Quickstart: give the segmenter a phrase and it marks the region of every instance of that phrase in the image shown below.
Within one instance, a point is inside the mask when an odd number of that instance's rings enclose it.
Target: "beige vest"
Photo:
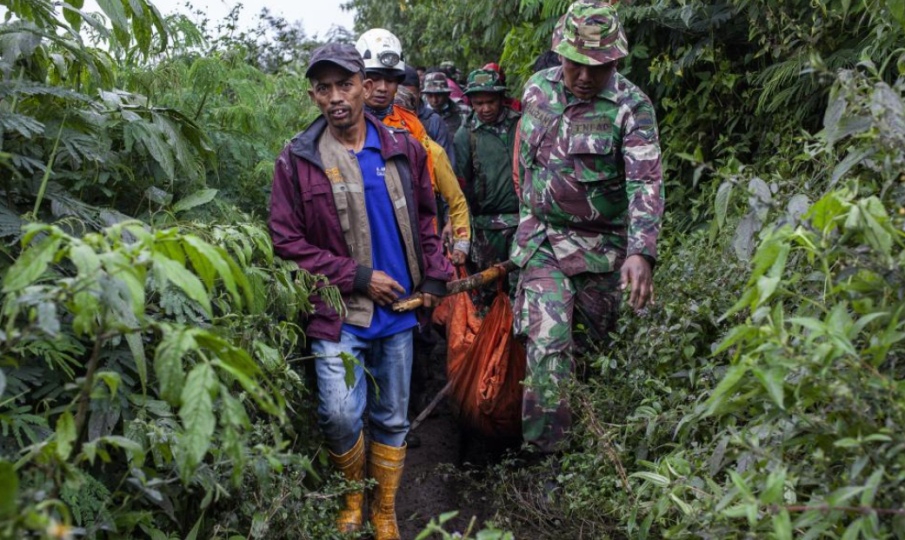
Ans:
[[[347,150],[326,128],[319,142],[319,150],[326,174],[331,183],[333,196],[343,234],[351,256],[356,262],[369,268],[373,266],[371,236],[366,206],[362,173],[355,154]],[[409,216],[405,194],[395,162],[389,160],[386,164],[385,181],[405,250],[406,259],[413,287],[421,282],[421,272],[415,249],[415,230]],[[344,298],[347,310],[345,322],[354,326],[369,327],[372,321],[374,309],[374,302],[365,294],[354,292],[348,297]]]

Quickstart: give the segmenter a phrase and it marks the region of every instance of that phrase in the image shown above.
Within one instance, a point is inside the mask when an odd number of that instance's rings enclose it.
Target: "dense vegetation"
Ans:
[[[314,425],[298,318],[314,288],[339,301],[322,282],[273,259],[264,221],[274,156],[287,139],[314,117],[300,69],[314,44],[294,27],[270,16],[253,32],[237,31],[238,12],[214,27],[179,16],[164,17],[146,0],[102,1],[103,14],[84,13],[81,1],[0,0],[10,16],[0,27],[0,191],[2,298],[0,324],[0,538],[64,538],[74,532],[90,538],[329,538],[339,484],[328,480]],[[585,359],[592,376],[573,393],[581,421],[558,474],[561,490],[551,499],[540,496],[544,468],[518,469],[507,464],[477,476],[500,496],[499,522],[530,537],[583,538],[905,538],[905,384],[905,232],[905,3],[901,0],[638,0],[620,7],[633,49],[621,71],[647,91],[657,105],[666,162],[668,207],[657,274],[657,305],[641,315],[626,314],[613,340]],[[429,66],[450,58],[466,69],[501,58],[515,89],[525,78],[569,0],[486,1],[482,0],[351,0],[359,30],[383,25],[400,35],[412,61]]]
[[[502,499],[500,518],[515,528],[555,538],[905,538],[905,450],[900,429],[905,416],[905,319],[905,4],[899,1],[641,0],[620,6],[632,51],[620,70],[645,89],[657,105],[666,164],[668,213],[663,232],[663,254],[656,273],[658,305],[638,317],[627,313],[612,341],[584,359],[591,371],[588,384],[575,388],[573,405],[583,418],[571,448],[562,456],[559,496],[551,502],[540,493],[545,468],[518,471],[503,465],[487,483]],[[413,57],[421,64],[450,59],[471,67],[499,58],[509,73],[524,81],[536,55],[546,49],[555,20],[568,8],[569,0],[402,2],[397,11],[378,9],[378,1],[354,0],[362,28],[382,12],[386,26],[407,37],[427,28]]]

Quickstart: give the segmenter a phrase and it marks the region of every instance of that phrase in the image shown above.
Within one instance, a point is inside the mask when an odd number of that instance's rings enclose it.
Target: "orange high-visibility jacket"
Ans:
[[[437,154],[445,151],[431,140],[416,113],[395,104],[391,113],[383,119],[384,124],[390,127],[407,130],[415,139],[421,142],[427,153],[429,173],[435,193],[440,193],[450,206],[450,219],[457,242],[457,248],[467,252],[471,234],[467,203],[454,174],[450,177],[446,174],[438,174],[436,168]],[[450,179],[455,181],[455,186],[450,185]],[[442,159],[439,167],[443,168]]]

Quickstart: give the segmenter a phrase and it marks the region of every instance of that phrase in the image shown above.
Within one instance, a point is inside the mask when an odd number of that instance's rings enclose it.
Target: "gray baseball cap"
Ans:
[[[354,45],[342,43],[328,43],[316,49],[312,54],[309,61],[309,65],[305,73],[305,78],[310,78],[311,74],[316,67],[325,63],[332,63],[351,73],[365,73],[365,66],[364,61]]]

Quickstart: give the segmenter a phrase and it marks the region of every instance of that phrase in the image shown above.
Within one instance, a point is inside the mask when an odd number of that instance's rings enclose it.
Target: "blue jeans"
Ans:
[[[315,359],[318,382],[318,421],[330,448],[335,454],[344,454],[353,448],[363,428],[363,416],[367,405],[369,412],[369,424],[372,440],[388,446],[402,447],[409,428],[407,415],[413,350],[413,330],[407,330],[388,337],[374,340],[363,340],[346,331],[342,332],[339,342],[312,340],[312,352],[319,357]],[[346,384],[346,372],[340,353],[346,353],[354,357],[360,365],[353,365],[354,381],[350,389]],[[361,366],[368,368],[369,377]]]

